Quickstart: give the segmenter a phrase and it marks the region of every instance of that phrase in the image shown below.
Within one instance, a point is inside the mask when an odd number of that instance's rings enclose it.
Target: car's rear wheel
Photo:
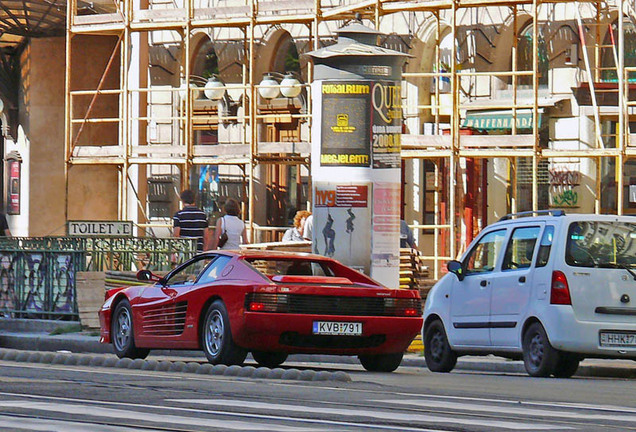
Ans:
[[[274,368],[280,365],[285,362],[288,356],[288,353],[278,352],[252,351],[252,355],[254,359],[259,365],[270,368]]]
[[[455,366],[457,362],[457,355],[450,346],[442,322],[437,320],[429,324],[426,329],[424,337],[424,353],[427,367],[434,372],[441,372],[446,373],[451,371]]]
[[[556,372],[559,359],[559,353],[550,343],[543,326],[537,322],[530,325],[524,334],[522,342],[524,366],[528,374],[534,377],[547,377]]]
[[[392,372],[397,369],[400,365],[403,357],[403,353],[396,353],[392,354],[366,355],[359,355],[358,357],[362,365],[367,371],[378,372]]]
[[[201,336],[202,338],[201,344],[204,352],[209,362],[213,364],[238,365],[242,364],[246,357],[247,351],[235,344],[232,337],[229,318],[225,304],[221,301],[217,300],[210,305],[205,315]]]
[[[559,352],[559,358],[554,372],[554,376],[558,378],[569,378],[575,374],[578,368],[580,362],[580,358],[574,354],[563,352]]]
[[[112,342],[115,353],[120,359],[125,357],[135,359],[139,358],[143,359],[146,358],[150,350],[148,349],[137,348],[134,341],[133,320],[131,307],[128,300],[122,300],[117,305],[112,316]]]

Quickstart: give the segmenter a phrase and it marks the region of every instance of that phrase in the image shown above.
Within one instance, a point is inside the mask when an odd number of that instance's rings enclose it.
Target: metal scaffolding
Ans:
[[[359,16],[381,29],[384,21],[403,15],[405,22],[431,20],[435,23],[435,44],[429,70],[407,69],[403,75],[405,84],[403,94],[405,122],[428,123],[436,133],[426,134],[419,128],[402,135],[402,160],[430,161],[434,167],[434,223],[413,226],[431,235],[433,247],[429,256],[438,277],[441,262],[456,257],[477,230],[459,217],[466,186],[464,161],[508,160],[511,168],[508,211],[517,211],[517,177],[520,157],[531,161],[531,210],[539,210],[540,165],[544,161],[576,158],[593,160],[596,167],[595,212],[601,212],[601,161],[612,159],[618,173],[627,160],[636,158],[636,146],[631,145],[629,119],[636,101],[630,97],[630,78],[636,70],[625,66],[625,42],[624,19],[635,19],[634,1],[448,0],[429,1],[415,0],[311,0],[279,1],[255,0],[227,1],[209,0],[104,0],[95,2],[94,14],[78,8],[77,0],[67,1],[66,138],[66,178],[74,165],[115,165],[120,171],[120,217],[127,217],[129,184],[145,182],[143,176],[133,179],[128,175],[132,166],[173,165],[180,169],[182,186],[186,186],[190,167],[209,164],[241,166],[248,188],[249,225],[253,234],[256,228],[254,217],[255,202],[254,185],[257,169],[264,164],[310,165],[311,96],[307,90],[307,111],[294,110],[295,105],[280,107],[265,106],[258,97],[259,84],[257,51],[267,32],[287,26],[303,26],[309,49],[319,49],[338,25]],[[193,36],[202,29],[224,37],[240,37],[245,55],[241,59],[241,82],[228,85],[241,95],[242,110],[228,117],[213,107],[207,111],[195,94],[201,90],[191,84],[180,100],[178,87],[130,86],[130,57],[151,45],[148,41],[158,34],[170,34],[181,48],[180,76],[191,77]],[[544,17],[565,6],[576,12],[577,30],[571,29],[575,56],[583,55],[583,73],[594,120],[594,144],[584,148],[553,148],[542,142],[539,120],[546,106],[556,103],[552,97],[547,103],[541,90],[540,27],[547,24]],[[487,8],[497,8],[512,25],[511,59],[508,70],[482,70],[474,64],[466,69],[457,60],[468,48],[457,43],[484,32],[478,22],[471,22],[470,15],[478,16]],[[73,38],[79,35],[108,35],[117,41],[103,76],[119,66],[120,86],[114,89],[102,89],[103,78],[94,90],[74,90],[70,75],[74,67]],[[512,119],[508,134],[468,135],[462,121],[468,111],[509,110]],[[173,143],[161,144],[143,143],[139,136],[156,117],[150,112],[154,99],[172,100],[175,110],[162,120],[180,132]],[[216,127],[226,121],[240,129],[240,140],[212,146],[197,145],[193,138],[196,128]],[[266,141],[265,123],[282,119],[308,122],[299,142]],[[531,67],[519,69],[518,42],[527,36],[521,35],[520,15],[529,20],[527,38],[531,40]],[[473,87],[496,80],[509,84],[509,100],[482,97]],[[108,144],[85,140],[81,136],[89,128],[116,128],[117,142]],[[99,98],[116,97],[119,110],[115,116],[100,116],[92,111]],[[609,145],[600,120],[603,115],[617,120],[614,145]],[[616,174],[616,214],[623,213],[624,176]],[[442,69],[441,44],[445,36],[451,36],[450,63]],[[602,90],[617,99],[615,107],[598,100]],[[615,73],[615,82],[598,87],[606,73]],[[613,50],[613,65],[601,64],[607,49]],[[432,82],[435,86],[426,97],[422,97],[422,88]],[[527,118],[532,127],[519,130],[522,117]],[[306,69],[306,83],[312,82],[311,64]],[[409,88],[419,88],[418,96],[409,97]],[[617,18],[617,32],[612,32],[612,19]],[[440,87],[442,82],[450,83],[448,91]],[[610,47],[606,42],[608,35],[613,39]],[[148,220],[140,220],[140,225],[150,224]],[[448,124],[445,134],[440,131]]]

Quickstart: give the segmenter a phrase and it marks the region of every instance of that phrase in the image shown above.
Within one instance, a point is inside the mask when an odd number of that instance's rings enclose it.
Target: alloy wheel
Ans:
[[[115,336],[115,343],[118,350],[125,350],[129,343],[131,335],[131,318],[128,310],[123,308],[117,318],[117,330]]]
[[[219,311],[215,310],[211,314],[208,320],[206,331],[206,336],[205,341],[208,352],[214,356],[218,356],[222,349],[223,345],[224,326],[223,319]]]

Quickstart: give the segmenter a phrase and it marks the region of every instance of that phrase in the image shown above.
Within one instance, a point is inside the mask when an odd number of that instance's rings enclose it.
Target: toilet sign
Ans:
[[[68,221],[68,235],[74,237],[78,236],[89,237],[132,237],[133,229],[133,223],[130,221]]]

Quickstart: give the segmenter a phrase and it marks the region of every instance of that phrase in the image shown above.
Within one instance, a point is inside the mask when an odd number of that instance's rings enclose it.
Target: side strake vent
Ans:
[[[144,311],[143,316],[143,331],[145,334],[159,336],[174,336],[182,334],[184,330],[187,307],[187,302],[180,302],[172,305],[168,305]]]

